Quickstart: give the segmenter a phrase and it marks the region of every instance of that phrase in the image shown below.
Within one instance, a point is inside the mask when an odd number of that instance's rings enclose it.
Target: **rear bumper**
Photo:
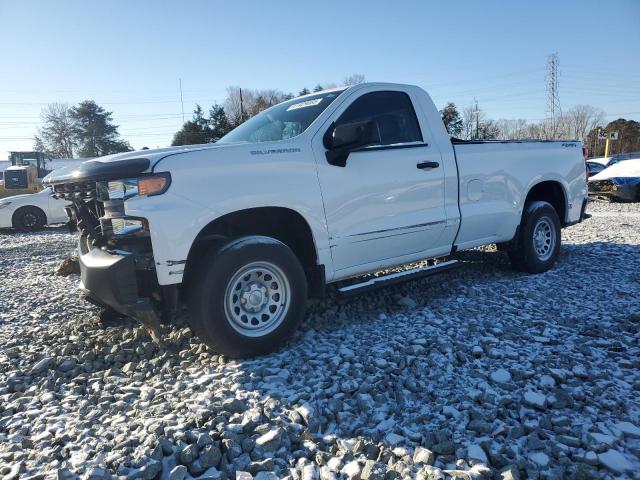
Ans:
[[[580,216],[578,220],[577,221],[569,222],[565,223],[564,227],[575,225],[589,218],[591,218],[591,215],[586,212],[586,210],[588,203],[588,198],[584,198],[582,203],[580,212]]]
[[[586,213],[586,209],[588,204],[588,198],[585,198],[582,203],[580,217],[580,222],[589,218],[591,218],[591,214]]]
[[[78,247],[81,278],[80,287],[85,297],[93,303],[106,307],[110,307],[123,315],[137,319],[146,327],[156,330],[160,324],[159,318],[149,298],[140,297],[138,287],[135,268],[134,255],[127,252],[112,253],[96,248],[88,250],[82,246],[82,239]]]

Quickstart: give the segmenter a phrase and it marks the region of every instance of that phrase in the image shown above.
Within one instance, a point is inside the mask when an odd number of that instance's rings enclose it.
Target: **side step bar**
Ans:
[[[366,281],[345,286],[337,289],[338,293],[341,297],[348,297],[359,294],[364,292],[382,288],[391,285],[429,276],[458,267],[461,263],[457,260],[449,260],[435,265],[423,268],[417,268],[373,278]]]

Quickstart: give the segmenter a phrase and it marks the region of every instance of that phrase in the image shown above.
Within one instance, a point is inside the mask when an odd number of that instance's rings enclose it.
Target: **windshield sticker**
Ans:
[[[322,98],[317,98],[319,99],[315,99],[302,102],[298,103],[292,105],[287,108],[287,111],[318,105],[322,100]]]

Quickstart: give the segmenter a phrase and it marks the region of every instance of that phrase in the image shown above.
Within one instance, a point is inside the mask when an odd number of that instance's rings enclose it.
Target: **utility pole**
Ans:
[[[479,111],[477,99],[474,98],[475,106],[475,108],[473,112],[475,116],[476,120],[475,137],[476,141],[479,137],[479,115],[480,111]]]
[[[244,114],[243,103],[242,88],[239,88],[240,103],[240,107],[241,123],[244,122]]]
[[[179,78],[180,100],[181,102],[182,119],[183,125],[185,121],[184,115],[184,111],[183,96],[182,87],[181,78]]]
[[[557,52],[549,56],[547,62],[547,110],[550,114],[551,124],[552,138],[555,138],[557,133],[557,115],[561,116],[561,111],[558,92],[559,86],[559,63]]]

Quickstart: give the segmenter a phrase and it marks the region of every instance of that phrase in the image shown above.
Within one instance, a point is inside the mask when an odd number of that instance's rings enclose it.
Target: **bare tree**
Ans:
[[[74,153],[75,143],[74,138],[77,129],[74,120],[70,114],[69,108],[68,104],[52,103],[42,109],[41,114],[41,118],[42,124],[34,138],[34,148],[40,151],[44,151],[49,158],[72,158]]]
[[[263,90],[251,91],[250,100],[247,106],[247,109],[249,116],[253,116],[270,107],[282,102],[287,99],[287,95],[276,89],[267,89]]]
[[[344,78],[344,85],[349,86],[359,84],[365,82],[365,76],[362,74],[356,73]]]
[[[498,138],[503,139],[521,140],[529,138],[528,135],[528,122],[523,119],[500,119],[495,123],[499,130]]]
[[[465,139],[470,139],[474,138],[475,134],[475,115],[473,106],[470,106],[463,109],[463,113],[462,115],[463,119],[461,136]]]
[[[241,88],[237,86],[231,86],[227,88],[227,96],[224,102],[224,109],[228,118],[233,125],[238,125],[244,122],[248,117],[248,116],[244,107],[250,93],[247,89],[241,90]]]
[[[550,118],[546,118],[542,120],[538,123],[539,135],[539,139],[550,140],[560,139],[565,137],[564,132],[566,129],[566,125],[565,121],[563,117],[558,117],[554,120]]]
[[[224,102],[224,109],[228,118],[233,125],[238,125],[265,109],[291,98],[291,96],[283,93],[282,91],[275,89],[252,90],[250,89],[240,89],[240,87],[235,86],[227,88],[227,97]]]
[[[491,140],[499,138],[500,130],[497,124],[494,120],[488,119],[479,123],[477,131],[477,136],[476,138],[484,140]]]
[[[535,140],[544,139],[545,137],[545,133],[542,127],[542,123],[529,123],[526,128],[526,138]]]
[[[580,140],[584,140],[589,132],[597,126],[605,123],[605,115],[603,111],[589,105],[577,105],[563,114],[564,128],[568,138]]]

